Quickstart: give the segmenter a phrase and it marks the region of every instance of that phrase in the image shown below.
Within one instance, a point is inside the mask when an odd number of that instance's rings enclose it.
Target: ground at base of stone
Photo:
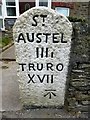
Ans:
[[[67,118],[65,119],[70,118],[68,119],[73,118],[83,118],[88,119],[88,115],[86,114],[77,114],[79,113],[73,114],[75,113],[71,114],[73,113],[68,113],[68,112],[62,109],[50,109],[45,108],[41,109],[30,109],[26,110],[14,111],[3,111],[2,114],[2,119],[0,120],[4,120],[8,119],[13,120],[14,118],[18,118],[15,120],[19,120],[20,117],[20,119],[23,118],[55,118],[53,119],[58,118]]]

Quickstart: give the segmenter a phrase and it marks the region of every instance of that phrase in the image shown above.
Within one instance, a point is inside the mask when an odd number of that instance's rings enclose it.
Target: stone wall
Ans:
[[[88,24],[84,23],[85,24],[79,23],[74,23],[73,26],[73,32],[74,30],[73,35],[72,44],[71,53],[71,57],[69,69],[68,78],[67,88],[66,97],[66,102],[65,102],[67,107],[69,111],[76,112],[80,111],[83,112],[88,112],[88,108],[90,99],[90,33],[88,33]]]

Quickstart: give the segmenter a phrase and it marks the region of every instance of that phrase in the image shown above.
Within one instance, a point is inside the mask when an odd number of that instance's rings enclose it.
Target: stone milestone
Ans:
[[[70,54],[71,42],[72,30],[72,26],[71,24],[65,16],[61,15],[55,11],[51,9],[44,7],[38,7],[40,8],[35,7],[27,11],[18,18],[14,26],[13,31],[13,36],[15,44],[16,57],[17,65],[18,63],[18,68],[17,72],[19,84],[20,94],[20,98],[23,105],[32,106],[46,106],[44,107],[53,106],[63,106],[64,104],[65,94],[66,84],[68,69]]]

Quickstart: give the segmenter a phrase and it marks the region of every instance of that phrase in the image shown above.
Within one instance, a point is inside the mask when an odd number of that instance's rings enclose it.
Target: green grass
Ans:
[[[1,38],[0,39],[0,47],[2,48],[9,44],[9,42],[10,44],[12,40],[8,37],[3,37]]]

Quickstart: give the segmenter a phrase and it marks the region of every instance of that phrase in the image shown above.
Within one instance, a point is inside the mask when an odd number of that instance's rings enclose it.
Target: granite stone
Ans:
[[[51,9],[44,7],[34,7],[36,8],[32,8],[21,15],[19,17],[16,21],[16,22],[13,29],[13,36],[15,45],[16,59],[18,66],[17,72],[19,84],[20,94],[20,98],[22,102],[23,105],[32,106],[46,106],[44,107],[53,106],[63,106],[64,104],[66,86],[67,76],[69,63],[72,33],[72,25],[66,17],[62,15]]]

